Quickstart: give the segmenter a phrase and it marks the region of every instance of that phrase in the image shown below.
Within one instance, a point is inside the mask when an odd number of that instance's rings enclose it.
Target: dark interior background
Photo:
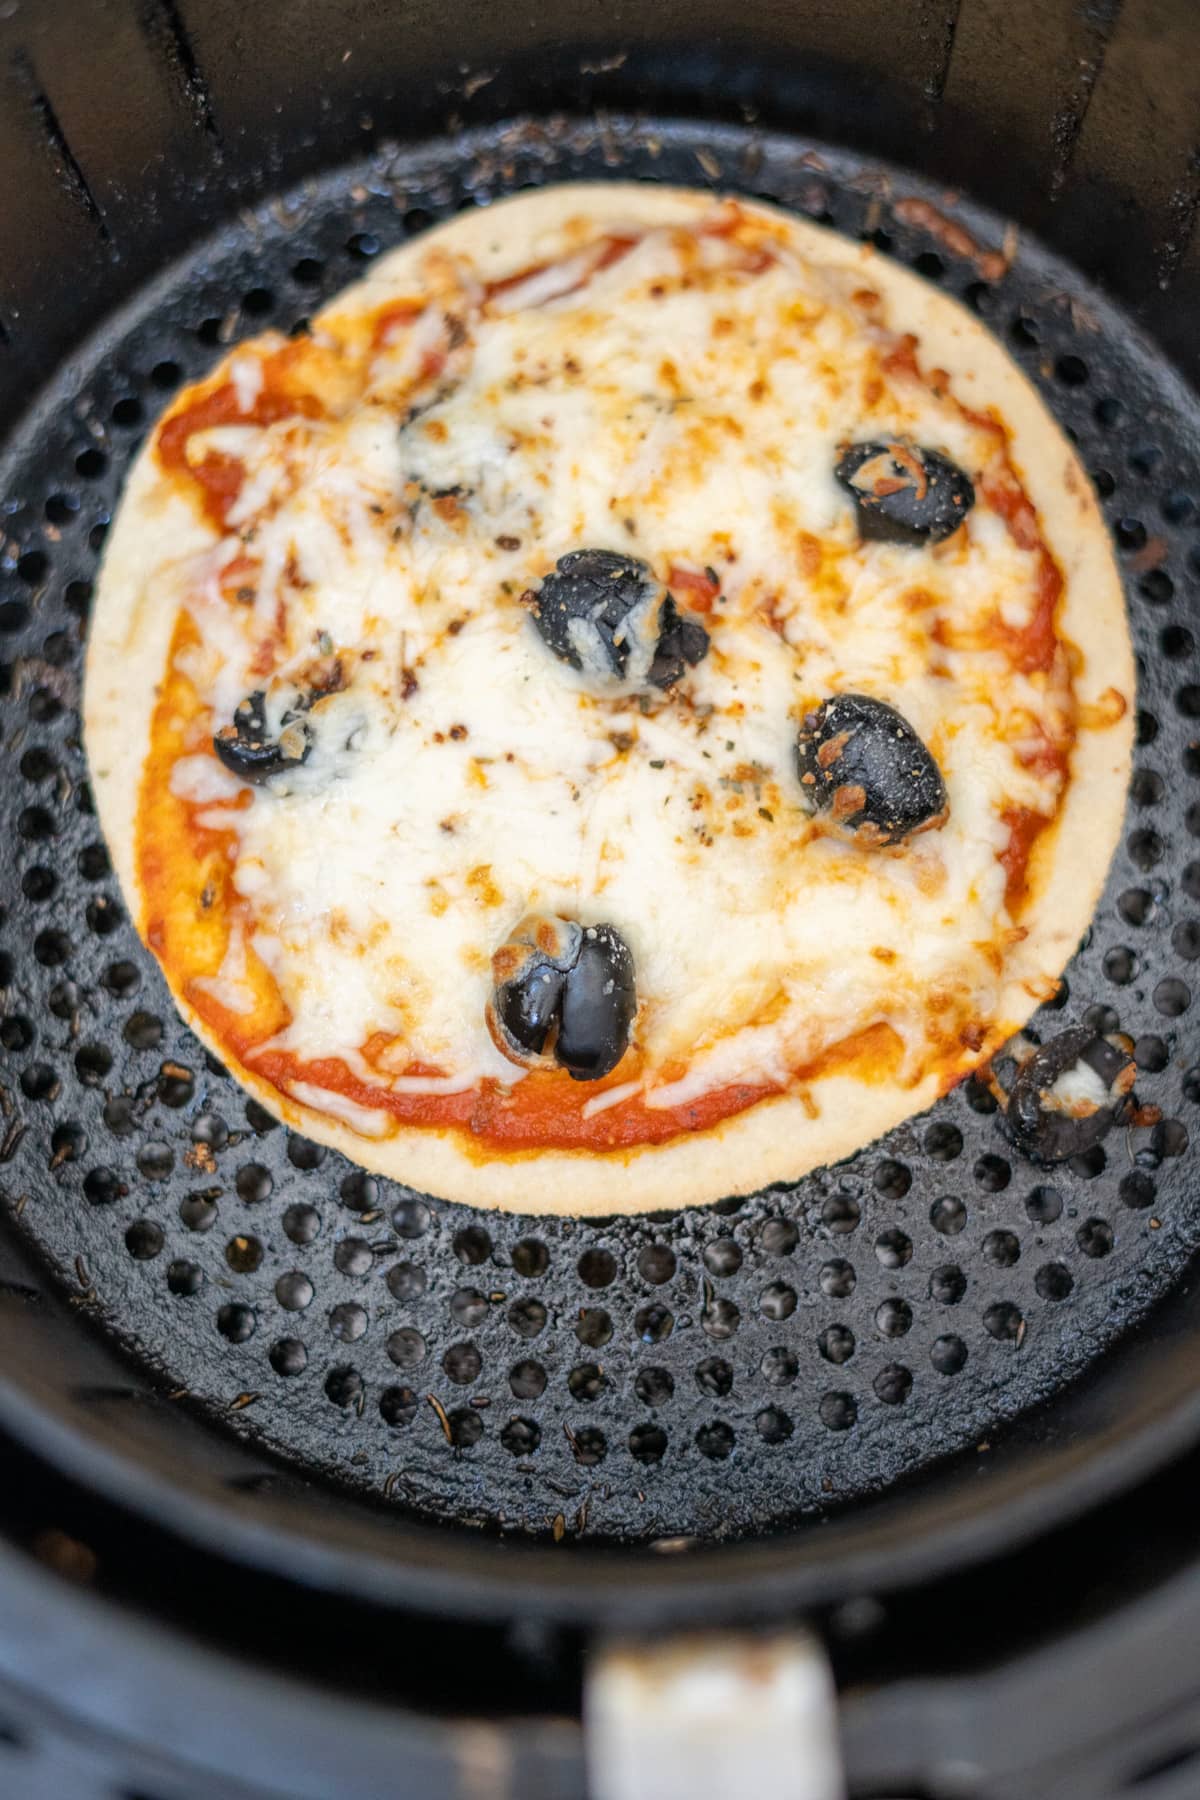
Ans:
[[[39,172],[5,188],[0,215],[0,408],[12,416],[84,328],[238,202],[384,142],[520,112],[602,108],[651,110],[776,123],[888,157],[974,194],[1044,236],[1129,304],[1193,379],[1200,367],[1194,321],[1200,302],[1200,71],[1193,0],[739,0],[657,0],[544,0],[522,7],[477,0],[7,0],[0,4],[0,166]]]

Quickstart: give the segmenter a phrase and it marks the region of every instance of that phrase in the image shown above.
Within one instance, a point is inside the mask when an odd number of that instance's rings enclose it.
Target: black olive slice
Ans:
[[[577,923],[556,918],[534,917],[525,919],[493,956],[494,991],[491,1004],[492,1019],[500,1030],[500,1048],[516,1053],[516,1060],[538,1059],[544,1054],[550,1032],[556,1027],[568,972],[577,962],[583,932]]]
[[[919,832],[940,827],[949,815],[948,797],[939,766],[914,729],[894,707],[864,694],[839,694],[826,701],[802,722],[795,751],[801,790],[809,810],[827,817],[841,832],[866,845],[894,845]]]
[[[953,534],[976,502],[975,487],[964,471],[941,453],[896,441],[854,443],[844,449],[835,468],[836,479],[854,501],[861,538],[910,545],[937,543]]]
[[[1008,1095],[1006,1122],[1009,1135],[1020,1149],[1040,1163],[1058,1163],[1094,1147],[1126,1113],[1137,1069],[1131,1057],[1116,1039],[1102,1037],[1087,1027],[1076,1027],[1060,1033],[1029,1056],[1018,1072]],[[1078,1067],[1091,1071],[1096,1081],[1075,1082],[1074,1093],[1061,1087],[1062,1078]]]
[[[679,612],[672,596],[668,593],[662,603],[659,614],[660,629],[656,650],[646,678],[649,685],[665,689],[678,683],[688,665],[693,666],[703,660],[709,650],[709,637],[704,627],[694,618]]]
[[[613,1069],[625,1053],[637,1004],[632,954],[618,932],[609,925],[586,926],[557,917],[535,916],[524,919],[493,957],[493,991],[487,1021],[500,1050],[519,1064],[556,1063],[578,1080],[595,1080]]]
[[[235,710],[233,723],[218,730],[213,739],[214,750],[221,761],[234,775],[253,784],[261,784],[275,775],[299,766],[309,755],[313,741],[312,727],[300,714],[300,708],[285,714],[278,738],[267,736],[265,716],[265,693],[258,689],[238,704]]]
[[[562,1001],[559,1031],[554,1051],[557,1061],[577,1080],[594,1080],[608,1073],[624,1056],[636,1007],[636,996],[633,959],[628,946],[612,926],[602,925],[586,927],[576,964],[567,976]]]
[[[680,613],[671,594],[655,579],[648,565],[639,559],[607,550],[585,549],[565,554],[538,586],[523,597],[541,637],[556,657],[584,675],[598,688],[657,686],[666,689],[681,680],[687,666],[701,662],[709,647],[708,633],[694,618]]]

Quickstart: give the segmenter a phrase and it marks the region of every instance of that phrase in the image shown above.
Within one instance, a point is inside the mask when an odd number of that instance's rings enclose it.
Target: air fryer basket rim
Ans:
[[[49,1383],[19,1387],[6,1374],[0,1381],[0,1428],[69,1479],[181,1542],[254,1570],[376,1606],[495,1621],[521,1616],[592,1629],[764,1619],[820,1608],[858,1593],[900,1592],[1025,1547],[1137,1486],[1200,1442],[1200,1293],[1190,1279],[1154,1313],[1152,1330],[1132,1335],[1052,1406],[1074,1406],[1079,1420],[1067,1446],[1045,1455],[1038,1409],[1001,1434],[974,1479],[938,1503],[939,1477],[888,1492],[876,1505],[759,1540],[687,1547],[681,1555],[627,1547],[557,1546],[518,1539],[499,1540],[455,1526],[440,1528],[364,1506],[331,1510],[321,1488],[312,1506],[302,1494],[281,1501],[268,1490],[239,1492],[226,1476],[201,1492],[178,1476],[172,1431],[131,1435],[98,1428],[85,1403]],[[14,1343],[21,1321],[0,1313],[0,1346]]]

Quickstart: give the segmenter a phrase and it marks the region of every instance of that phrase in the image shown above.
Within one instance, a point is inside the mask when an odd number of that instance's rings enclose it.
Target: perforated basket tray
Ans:
[[[989,1436],[1076,1375],[1168,1289],[1194,1242],[1200,1200],[1188,1156],[1188,1119],[1198,1098],[1191,966],[1200,953],[1200,703],[1190,593],[1200,574],[1196,417],[1190,398],[1135,330],[1072,271],[1025,242],[999,282],[895,214],[896,198],[945,199],[906,175],[791,139],[734,129],[610,119],[602,123],[520,124],[380,156],[257,209],[174,267],[82,351],[13,437],[0,487],[8,498],[0,588],[4,696],[0,828],[9,847],[4,869],[2,1205],[94,1321],[158,1374],[166,1393],[304,1468],[416,1513],[522,1532],[638,1540],[753,1533],[869,1495]],[[1136,1039],[1140,1095],[1163,1119],[1046,1175],[1004,1143],[990,1096],[973,1082],[837,1169],[714,1208],[631,1220],[579,1222],[476,1213],[374,1179],[278,1126],[191,1039],[125,916],[91,810],[78,719],[81,651],[97,555],[132,452],[166,396],[244,333],[295,323],[378,252],[459,207],[561,176],[612,175],[731,184],[878,243],[968,302],[1002,336],[1078,443],[1116,533],[1141,668],[1138,762],[1123,841],[1093,926],[1036,1032],[1085,1021]],[[986,245],[1004,241],[1002,221],[962,206],[955,215]]]

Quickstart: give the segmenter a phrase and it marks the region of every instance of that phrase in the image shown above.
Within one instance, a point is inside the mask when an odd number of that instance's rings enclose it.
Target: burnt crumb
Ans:
[[[833,791],[831,810],[833,818],[840,822],[857,815],[866,809],[866,792],[861,784],[845,784],[838,787]]]
[[[633,748],[635,740],[631,733],[624,732],[609,733],[609,740],[615,750],[620,754],[626,754]]]
[[[468,728],[462,724],[455,724],[450,729],[448,734],[451,740],[457,742],[465,740],[468,735]]]
[[[8,1128],[0,1145],[0,1163],[9,1163],[26,1134],[27,1126],[15,1120]],[[56,1083],[53,1091],[46,1098],[56,1098],[60,1086]]]
[[[453,1446],[454,1441],[452,1428],[444,1406],[436,1396],[430,1394],[425,1397],[438,1419],[447,1443]]]
[[[326,654],[310,663],[301,674],[302,684],[307,690],[313,701],[345,690],[348,684],[345,670],[341,658]],[[322,648],[330,642],[327,635],[322,633]]]
[[[495,538],[494,542],[499,549],[510,552],[520,549],[522,540],[517,536],[509,534],[501,534]]]
[[[923,198],[901,197],[893,203],[894,216],[903,223],[925,231],[951,255],[973,263],[984,281],[997,282],[1006,274],[1015,248],[1007,244],[999,251],[981,244],[963,224],[948,217]]]
[[[401,700],[407,700],[418,691],[419,683],[415,674],[410,668],[404,668],[401,672],[400,694]]]
[[[466,617],[459,617],[450,621],[446,628],[448,636],[455,637],[461,632],[467,622]]]

